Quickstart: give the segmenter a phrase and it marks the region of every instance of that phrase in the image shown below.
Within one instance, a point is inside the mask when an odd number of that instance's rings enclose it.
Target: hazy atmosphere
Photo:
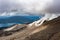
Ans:
[[[8,12],[13,10],[17,10],[27,12],[35,13],[35,12],[40,13],[44,12],[43,13],[45,12],[52,13],[60,13],[60,8],[58,7],[60,7],[59,3],[60,5],[60,0],[0,0],[0,12]]]

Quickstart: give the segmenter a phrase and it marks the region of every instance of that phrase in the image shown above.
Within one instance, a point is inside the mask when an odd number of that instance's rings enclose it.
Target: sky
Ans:
[[[14,10],[18,10],[24,12],[37,13],[46,13],[44,12],[49,13],[60,13],[60,3],[59,5],[60,1],[60,0],[0,0],[0,12],[8,12]]]

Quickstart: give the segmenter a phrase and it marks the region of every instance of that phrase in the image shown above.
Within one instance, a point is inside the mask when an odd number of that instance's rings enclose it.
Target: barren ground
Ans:
[[[40,26],[38,27],[35,27],[34,25],[32,27],[26,27],[26,28],[19,29],[18,31],[15,32],[14,30],[13,32],[5,32],[5,34],[3,33],[3,36],[0,36],[0,40],[60,40],[60,17],[57,18],[50,21],[46,22]],[[11,34],[9,35],[9,34]],[[2,34],[1,34],[2,35]],[[6,34],[6,35],[5,34]],[[7,35],[8,34],[8,35]],[[4,35],[5,35],[5,36]]]

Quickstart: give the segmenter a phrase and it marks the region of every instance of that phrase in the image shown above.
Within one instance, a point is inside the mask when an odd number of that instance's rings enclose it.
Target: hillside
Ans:
[[[1,34],[0,38],[0,40],[60,40],[60,17],[54,19],[53,20],[44,22],[41,26],[37,27],[36,28],[34,24],[32,27],[28,27],[28,23],[25,27],[24,29],[24,27],[18,30],[12,31],[4,32],[0,33]],[[20,25],[15,26],[18,27],[16,26],[20,27]],[[3,33],[3,36],[2,34]],[[7,36],[7,34],[8,34],[8,35]]]
[[[34,33],[33,34],[27,37],[26,38],[25,40],[60,40],[60,17],[57,18],[52,20],[44,23],[42,26],[36,29],[35,31],[39,29],[39,31]],[[43,30],[42,28],[44,28]],[[42,29],[41,31],[40,29]],[[43,27],[41,28],[41,27]]]

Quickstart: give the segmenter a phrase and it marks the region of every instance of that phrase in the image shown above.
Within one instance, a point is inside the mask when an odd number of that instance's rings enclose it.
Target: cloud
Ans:
[[[53,0],[53,1],[49,6],[45,8],[45,11],[49,13],[57,13],[58,14],[59,13],[60,15],[60,7],[59,3],[60,5],[60,0]]]
[[[13,0],[0,0],[0,12],[7,12],[13,10],[17,10],[21,8],[21,6],[17,1],[17,3]]]
[[[60,4],[59,6],[60,2],[59,0],[0,0],[0,12],[7,12],[13,10],[19,10],[23,12],[36,13],[46,13],[44,12],[49,13],[60,13]]]

